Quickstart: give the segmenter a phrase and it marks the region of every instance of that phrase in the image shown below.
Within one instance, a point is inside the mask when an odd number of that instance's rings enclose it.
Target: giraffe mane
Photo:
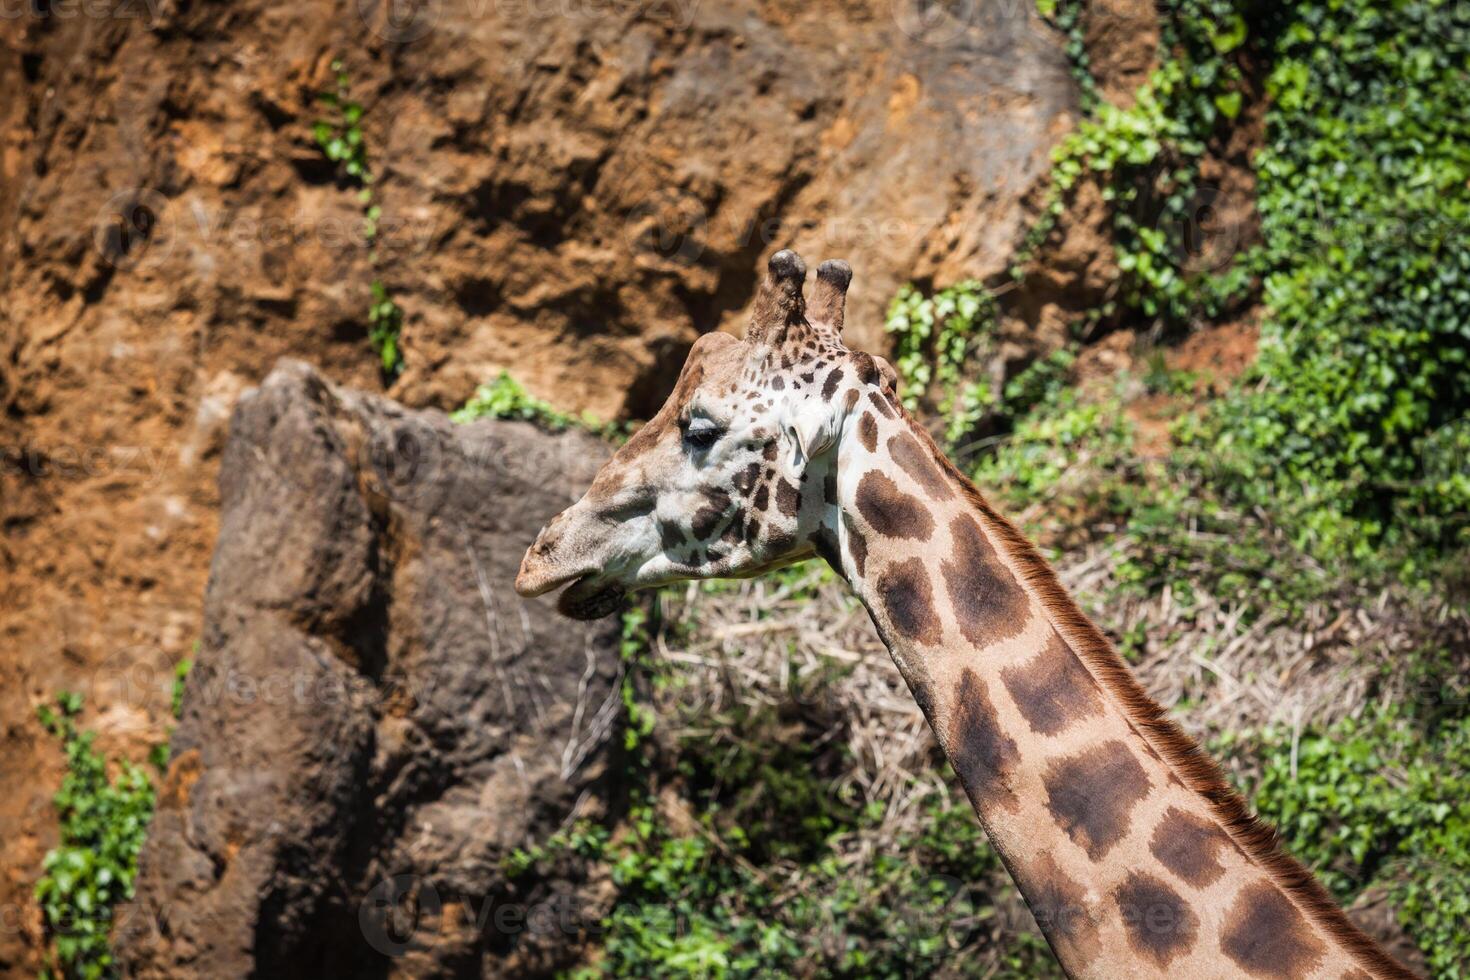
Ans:
[[[1167,713],[1165,709],[1147,693],[1098,626],[1078,606],[1044,558],[1016,527],[992,508],[970,479],[940,450],[928,431],[899,406],[903,416],[925,445],[935,462],[957,482],[963,493],[995,530],[1006,554],[1017,566],[1023,579],[1038,598],[1048,618],[1106,692],[1187,787],[1202,796],[1231,839],[1312,920],[1362,964],[1382,976],[1414,980],[1415,975],[1393,960],[1378,943],[1353,924],[1312,872],[1284,850],[1276,828],[1252,814],[1242,797],[1227,783],[1217,763]]]

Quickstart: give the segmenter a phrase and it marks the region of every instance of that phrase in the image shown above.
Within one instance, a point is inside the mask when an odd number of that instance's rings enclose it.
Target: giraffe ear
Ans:
[[[805,262],[793,251],[784,249],[772,255],[768,263],[768,270],[755,301],[746,337],[753,347],[780,343],[789,324],[804,319],[805,301],[802,292],[806,270]]]

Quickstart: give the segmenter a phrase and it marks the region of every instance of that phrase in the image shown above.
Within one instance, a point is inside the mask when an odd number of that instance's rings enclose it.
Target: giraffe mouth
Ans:
[[[597,582],[594,574],[589,573],[578,578],[558,596],[556,606],[559,613],[572,619],[585,621],[600,619],[619,611],[623,608],[626,591],[623,587],[613,583]]]

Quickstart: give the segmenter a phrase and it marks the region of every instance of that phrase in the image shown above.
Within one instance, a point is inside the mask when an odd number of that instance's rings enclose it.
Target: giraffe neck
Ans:
[[[854,406],[836,455],[836,505],[828,512],[825,550],[862,599],[1004,862],[1064,968],[1072,978],[1126,976],[1308,978],[1408,976],[1350,924],[1305,870],[1277,851],[1271,832],[1253,821],[1208,762],[1145,695],[1093,625],[1077,610],[1040,558],[943,457],[903,412],[874,391]]]

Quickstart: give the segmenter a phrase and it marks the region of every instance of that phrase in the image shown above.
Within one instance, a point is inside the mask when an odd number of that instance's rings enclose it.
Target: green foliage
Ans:
[[[967,469],[979,488],[996,497],[1005,509],[1028,520],[1028,531],[1053,540],[1057,535],[1125,520],[1144,499],[1139,478],[1140,463],[1133,449],[1133,430],[1117,393],[1088,398],[1067,382],[1066,374],[1074,358],[1069,351],[1062,351],[1036,362],[1007,382],[996,416],[1012,431],[953,452],[959,462],[972,447],[981,450]]]
[[[630,814],[630,832],[608,847],[612,878],[620,893],[614,911],[603,924],[606,940],[602,958],[578,977],[770,977],[800,974],[840,977],[903,978],[927,974],[941,966],[955,976],[1039,977],[1060,975],[1041,937],[1028,933],[1001,963],[975,955],[981,925],[996,913],[982,882],[999,889],[1000,864],[965,802],[943,797],[930,801],[931,828],[917,839],[905,839],[855,862],[843,855],[848,833],[871,827],[883,808],[848,807],[821,833],[781,842],[784,857],[775,863],[759,839],[762,832],[715,808],[704,811],[695,833],[673,833],[666,815],[643,803]],[[805,782],[804,801],[830,800],[831,794],[794,760],[778,789],[741,779],[729,781],[749,793],[782,794]]]
[[[118,776],[109,781],[106,761],[93,747],[95,732],[79,732],[74,721],[82,708],[81,696],[66,691],[57,696],[55,710],[46,705],[37,710],[42,725],[62,742],[68,770],[53,801],[60,818],[60,842],[44,859],[42,877],[36,882],[35,893],[54,943],[58,975],[68,978],[98,978],[116,975],[108,940],[115,905],[132,897],[137,859],[154,806],[154,789],[142,770],[125,761],[117,763]]]
[[[194,661],[190,658],[186,658],[179,661],[175,666],[171,686],[171,714],[176,720],[182,716],[183,698],[187,677],[193,665]],[[195,648],[197,653],[197,642]]]
[[[649,605],[632,604],[628,606],[621,615],[620,641],[620,657],[625,669],[621,684],[621,695],[624,708],[624,730],[625,748],[631,752],[638,749],[653,732],[657,716],[640,695],[638,670],[653,670],[649,663],[650,641],[648,608],[657,608],[655,600],[649,599]]]
[[[995,301],[983,284],[970,280],[926,296],[911,286],[903,286],[890,304],[885,329],[894,336],[894,366],[903,382],[902,395],[906,407],[914,410],[926,395],[931,396],[940,416],[946,419],[952,441],[973,428],[992,398],[986,386],[964,382],[962,370],[965,365],[989,350],[996,319]]]
[[[1256,367],[1235,395],[1223,401],[1201,428],[1185,432],[1219,464],[1213,479],[1244,507],[1266,507],[1291,527],[1295,543],[1323,561],[1368,560],[1386,549],[1396,549],[1401,570],[1413,576],[1425,571],[1410,549],[1432,554],[1470,544],[1470,423],[1470,251],[1464,247],[1470,217],[1470,21],[1463,5],[1447,2],[1380,4],[1361,1],[1290,4],[1272,42],[1267,145],[1258,160],[1266,301],[1270,306]]]
[[[1127,109],[1096,98],[1094,85],[1083,85],[1083,107],[1090,114],[1053,152],[1052,182],[1040,215],[1013,258],[1012,275],[1017,279],[1064,215],[1069,196],[1083,178],[1096,181],[1111,209],[1116,259],[1124,275],[1120,297],[1124,308],[1176,323],[1187,323],[1199,315],[1214,316],[1244,295],[1249,283],[1246,263],[1235,261],[1230,242],[1205,242],[1220,231],[1212,227],[1215,189],[1200,184],[1200,161],[1220,128],[1238,115],[1242,104],[1241,73],[1232,56],[1246,40],[1246,22],[1233,0],[1181,0],[1162,17],[1160,63]],[[1041,11],[1069,34],[1069,50],[1080,43],[1078,3],[1040,0]],[[1094,319],[1116,315],[1118,309],[1111,300],[1092,315]]]
[[[778,704],[733,703],[711,715],[704,706],[688,706],[689,716],[655,733],[653,691],[679,684],[676,668],[650,657],[652,632],[668,627],[637,605],[623,615],[623,661],[631,667],[624,685],[627,729],[635,731],[625,778],[633,803],[612,834],[584,827],[513,856],[511,870],[521,874],[571,851],[604,864],[617,891],[612,911],[604,921],[600,956],[573,977],[734,978],[810,975],[858,978],[908,978],[942,969],[952,976],[1031,978],[1061,975],[1042,937],[1017,926],[1009,933],[1015,948],[996,950],[992,930],[1001,897],[1016,898],[966,799],[940,792],[919,803],[927,815],[922,832],[871,847],[886,808],[833,785],[848,760],[840,743],[816,737],[803,721],[831,674],[806,674]],[[773,573],[771,587],[794,596],[814,593],[824,574],[796,566]],[[729,590],[729,582],[701,583],[709,593]],[[834,662],[832,672],[852,669]]]
[[[363,105],[350,97],[351,79],[341,60],[334,60],[331,67],[335,75],[336,90],[318,93],[318,101],[333,114],[331,118],[316,121],[313,130],[315,140],[327,159],[339,165],[346,178],[358,186],[357,197],[363,208],[362,236],[369,249],[369,258],[375,267],[378,263],[377,242],[382,211],[375,198],[376,177],[370,165],[362,123],[365,111]],[[392,298],[385,283],[378,277],[371,284],[371,302],[369,308],[369,343],[379,358],[384,378],[394,378],[403,370],[403,360],[399,341],[403,319],[402,310]]]
[[[1295,740],[1290,731],[1272,730],[1261,735],[1257,748],[1265,764],[1253,799],[1260,813],[1278,826],[1290,852],[1308,864],[1345,904],[1370,884],[1384,886],[1402,921],[1421,947],[1436,977],[1470,977],[1470,859],[1470,717],[1461,717],[1429,731],[1391,710],[1359,720],[1349,719],[1327,730],[1302,732]]]
[[[371,285],[372,301],[369,312],[369,339],[371,347],[379,354],[382,370],[386,376],[394,376],[402,370],[402,358],[398,345],[402,327],[403,317],[402,310],[391,297],[385,284],[380,280],[374,280]]]
[[[574,416],[560,411],[549,403],[531,396],[506,371],[502,371],[492,383],[480,385],[466,404],[451,415],[452,421],[464,423],[483,418],[514,419],[533,422],[549,431],[557,432],[576,427],[613,439],[623,437],[627,427],[614,423],[603,423],[589,415]]]
[[[1077,86],[1080,107],[1085,114],[1092,114],[1101,102],[1096,80],[1090,69],[1090,57],[1086,48],[1083,18],[1086,0],[1035,0],[1039,15],[1066,37],[1066,52],[1072,77]]]
[[[463,407],[452,414],[451,418],[457,422],[467,422],[482,418],[515,419],[534,422],[552,431],[562,431],[576,424],[576,419],[557,410],[548,403],[532,397],[505,370],[492,383],[480,385]]]

